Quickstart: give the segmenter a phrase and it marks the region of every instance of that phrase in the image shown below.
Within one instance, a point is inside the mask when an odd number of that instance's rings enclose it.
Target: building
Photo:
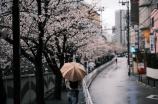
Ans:
[[[153,40],[157,40],[152,42],[153,43],[153,47],[151,47],[151,44],[150,44],[150,51],[151,51],[151,53],[155,53],[155,52],[158,53],[158,38],[157,37],[158,37],[158,21],[157,21],[158,20],[158,9],[155,9],[151,12],[150,21],[151,22],[151,25],[150,25],[150,33],[153,33],[153,37],[152,36]],[[150,43],[151,43],[151,40]],[[155,46],[155,45],[157,45]],[[156,51],[155,50],[156,49]],[[152,49],[151,49],[152,48]]]
[[[135,47],[135,29],[132,27],[130,27],[130,35],[129,33],[130,39],[130,47]]]
[[[139,37],[139,25],[138,27],[139,23],[139,2],[138,1],[140,0],[130,0],[131,8],[130,12],[131,10],[130,15],[130,30],[129,34],[130,38],[129,36],[130,40],[130,47],[135,47],[137,51],[139,48],[138,49],[139,45],[139,41],[140,41],[138,37]]]
[[[131,10],[130,15],[131,21],[130,21],[132,26],[134,27],[134,25],[138,25],[139,23],[139,2],[138,1],[140,0],[130,0],[131,2],[130,3],[131,7],[130,5],[131,9],[129,10]]]
[[[149,50],[150,45],[149,42],[150,27],[150,15],[153,10],[157,7],[157,0],[139,0],[139,11],[142,13],[139,13],[139,29],[141,30],[140,33],[141,34],[143,34],[145,38],[145,49],[148,50]]]
[[[112,35],[113,33],[112,41],[115,42],[116,42],[116,38],[115,31],[115,26],[113,26],[112,29]]]
[[[126,17],[127,10],[119,10],[115,11],[115,30],[116,42],[121,44],[124,45],[126,44],[126,32],[125,27],[126,29],[126,23],[127,25],[126,20],[127,20]]]

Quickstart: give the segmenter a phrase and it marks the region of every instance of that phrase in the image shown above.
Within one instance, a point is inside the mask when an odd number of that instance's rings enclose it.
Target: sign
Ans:
[[[154,51],[154,37],[153,33],[150,33],[150,51]]]
[[[130,50],[130,52],[135,52],[135,47],[131,47]]]
[[[140,73],[143,74],[145,73],[145,63],[143,62],[138,62],[137,65],[137,73],[140,74]]]
[[[132,54],[132,57],[135,58],[135,54]]]
[[[85,60],[86,61],[90,60],[86,57]]]
[[[135,47],[137,51],[138,48],[138,43],[135,43]]]
[[[137,30],[139,29],[135,30],[135,46],[136,50],[135,48],[136,52],[139,48],[138,45],[139,47],[139,30]]]
[[[129,61],[133,61],[133,58],[130,58]]]

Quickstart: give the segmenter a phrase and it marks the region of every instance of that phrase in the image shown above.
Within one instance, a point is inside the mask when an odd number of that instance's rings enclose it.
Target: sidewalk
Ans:
[[[62,97],[61,95],[61,100],[52,100],[53,96],[52,94],[49,98],[45,99],[45,104],[71,104],[68,102],[67,91],[62,91],[62,95],[61,93]],[[81,104],[86,104],[85,101],[84,96],[82,88],[79,92],[79,99],[78,103]]]
[[[154,84],[154,79],[150,78],[147,77],[146,74],[131,74],[134,75],[136,78],[137,76],[137,82],[138,82],[144,85],[145,86],[158,90],[158,80],[156,79]],[[140,76],[139,77],[139,75],[140,75]]]

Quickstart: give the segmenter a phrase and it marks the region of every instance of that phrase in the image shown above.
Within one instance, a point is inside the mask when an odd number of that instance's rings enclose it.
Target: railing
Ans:
[[[83,91],[85,99],[86,104],[93,104],[91,97],[89,93],[88,88],[91,82],[98,73],[99,73],[104,69],[110,65],[115,61],[115,58],[112,59],[112,60],[103,65],[102,65],[99,67],[93,70],[92,72],[85,76],[85,78],[83,80]]]
[[[91,98],[91,97],[88,90],[87,86],[84,79],[83,80],[83,91],[86,103],[87,104],[93,104]]]

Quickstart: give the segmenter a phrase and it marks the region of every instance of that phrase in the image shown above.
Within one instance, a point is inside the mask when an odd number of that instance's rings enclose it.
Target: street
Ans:
[[[148,87],[141,84],[136,81],[138,79],[137,77],[132,75],[130,76],[128,76],[127,62],[127,58],[123,57],[119,58],[118,57],[117,67],[115,62],[97,75],[97,76],[92,82],[89,88],[89,90],[93,104],[158,104],[158,91],[154,89]]]

